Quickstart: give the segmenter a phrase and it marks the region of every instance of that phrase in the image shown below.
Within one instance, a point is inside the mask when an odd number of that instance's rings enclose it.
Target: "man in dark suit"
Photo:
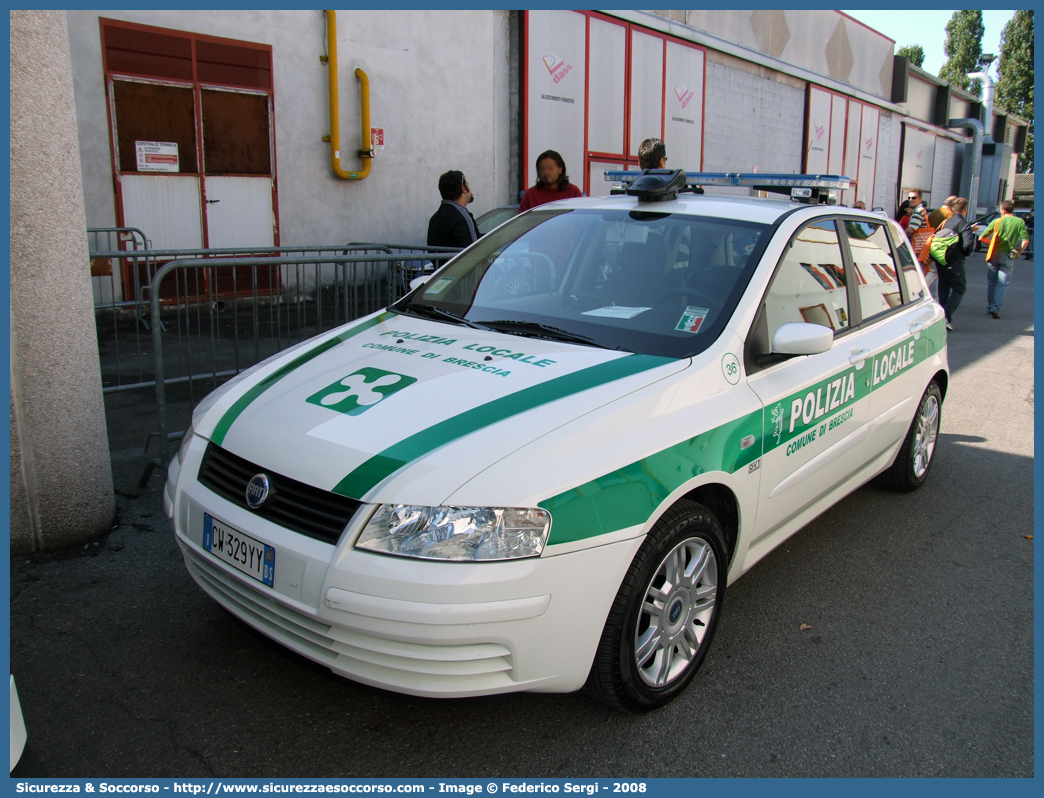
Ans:
[[[428,246],[467,247],[479,237],[476,222],[466,206],[475,199],[462,171],[450,170],[439,177],[439,190],[443,200],[438,209],[429,221],[427,240]]]

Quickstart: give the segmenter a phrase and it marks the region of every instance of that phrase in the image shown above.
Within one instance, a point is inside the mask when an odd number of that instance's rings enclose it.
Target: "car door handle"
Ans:
[[[915,340],[919,339],[920,334],[925,326],[925,322],[921,321],[912,322],[909,326],[909,330]]]
[[[866,359],[870,357],[871,351],[867,349],[852,349],[850,352],[850,356],[849,360],[850,364],[855,365],[857,369],[861,369]]]

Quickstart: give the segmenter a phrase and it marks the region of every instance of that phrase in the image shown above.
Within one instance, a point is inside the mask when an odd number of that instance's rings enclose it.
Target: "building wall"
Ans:
[[[902,115],[892,112],[888,126],[889,141],[887,150],[882,150],[878,163],[878,187],[875,198],[875,204],[884,208],[887,213],[893,217],[901,200],[897,201],[900,155],[902,140]],[[881,175],[883,169],[885,173],[883,180]],[[884,135],[882,130],[882,140]]]
[[[684,11],[653,11],[658,15],[706,32],[819,74],[837,79],[882,98],[888,98],[891,89],[894,41],[837,11],[829,10],[742,10],[700,9]]]
[[[879,207],[884,208],[890,215],[894,213],[897,177],[895,166],[898,162],[898,145],[893,146],[893,136],[899,135],[894,122],[895,115],[887,111],[882,111],[879,126],[878,150],[875,179],[874,194],[870,208]]]
[[[907,101],[903,106],[912,117],[923,121],[932,122],[934,109],[936,88],[934,84],[921,80],[911,75],[908,85],[908,92]]]
[[[70,55],[65,13],[61,11],[11,11],[10,267],[11,354],[11,547],[13,552],[62,548],[87,540],[110,528],[115,509],[88,264],[83,185],[81,179]]]
[[[710,49],[707,54],[705,150],[704,171],[717,171],[801,172],[802,154],[805,108],[805,82]]]
[[[331,171],[329,145],[320,139],[329,132],[328,77],[320,58],[325,52],[325,16],[319,11],[208,11],[203,20],[199,11],[68,11],[68,15],[84,186],[90,227],[114,226],[116,214],[98,17],[102,17],[271,45],[273,49],[276,151],[281,243],[285,245],[338,243],[353,240],[424,243],[428,219],[439,203],[437,176],[450,168],[464,171],[477,197],[471,209],[477,214],[508,202],[511,196],[511,60],[510,11],[337,11],[342,165],[349,170],[362,164],[349,154],[360,148],[359,89],[353,70],[361,66],[369,75],[371,91],[371,126],[385,129],[385,149],[378,151],[369,177],[360,181],[340,181]]]
[[[963,145],[948,138],[938,137],[936,141],[935,157],[931,193],[934,205],[941,205],[946,198],[957,193],[959,189],[960,161],[963,151]]]

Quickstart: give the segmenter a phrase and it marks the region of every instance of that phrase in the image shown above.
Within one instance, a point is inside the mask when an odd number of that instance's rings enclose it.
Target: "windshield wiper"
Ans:
[[[465,318],[443,309],[430,305],[418,303],[410,303],[403,308],[404,311],[414,311],[419,315],[448,321],[475,329],[489,329],[482,325],[472,322]]]
[[[488,329],[511,334],[520,334],[531,333],[537,336],[561,341],[596,346],[602,348],[610,348],[599,344],[589,337],[552,326],[534,322],[510,320],[499,320],[497,321],[484,321],[483,325]]]

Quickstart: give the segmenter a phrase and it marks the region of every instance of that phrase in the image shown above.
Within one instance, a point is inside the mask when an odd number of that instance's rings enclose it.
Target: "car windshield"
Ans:
[[[640,210],[547,209],[524,214],[478,241],[391,309],[440,321],[644,354],[681,358],[706,350],[724,328],[750,278],[769,237],[767,224]]]

